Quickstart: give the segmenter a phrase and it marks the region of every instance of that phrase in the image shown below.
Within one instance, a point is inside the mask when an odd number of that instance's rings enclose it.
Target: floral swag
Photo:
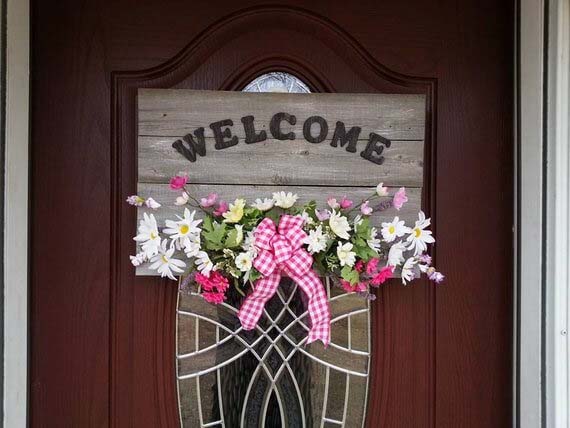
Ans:
[[[393,206],[399,211],[408,200],[404,187],[391,195],[381,182],[369,196],[357,204],[346,198],[328,198],[326,209],[318,209],[315,200],[297,207],[298,195],[284,192],[273,193],[272,198],[257,199],[250,206],[241,197],[228,205],[213,192],[200,200],[195,200],[187,189],[188,175],[181,174],[170,179],[170,188],[181,193],[173,204],[184,208],[183,215],[174,220],[166,220],[164,227],[159,227],[153,214],[144,213],[134,240],[138,243],[139,252],[129,258],[135,267],[146,263],[161,276],[176,280],[175,275],[182,276],[181,287],[185,288],[194,283],[205,301],[215,304],[223,302],[231,283],[244,296],[246,284],[251,283],[254,289],[246,298],[237,314],[245,331],[254,329],[266,303],[276,291],[282,276],[287,276],[297,283],[307,296],[311,326],[307,343],[320,340],[327,346],[330,340],[330,308],[320,277],[328,277],[347,292],[355,292],[368,299],[376,298],[372,291],[399,273],[404,286],[423,275],[438,285],[445,277],[433,267],[427,248],[436,241],[429,229],[430,221],[421,210],[412,228],[397,216],[392,221],[381,223],[380,238],[377,229],[370,224],[370,216]],[[134,195],[127,198],[129,205],[157,210],[162,206],[153,199]],[[196,209],[202,212],[202,219],[196,219]]]

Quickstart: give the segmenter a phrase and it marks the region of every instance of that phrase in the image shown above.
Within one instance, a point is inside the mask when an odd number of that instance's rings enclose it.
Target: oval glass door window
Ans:
[[[284,278],[281,282],[278,292],[268,303],[257,328],[248,332],[243,330],[236,315],[244,297],[231,287],[226,302],[213,306],[191,290],[180,292],[178,297],[176,359],[178,394],[181,425],[185,427],[268,428],[325,427],[363,427],[367,409],[368,385],[370,366],[370,302],[357,294],[348,294],[327,279],[323,279],[330,300],[332,320],[331,344],[326,350],[321,343],[305,345],[309,321],[304,293],[291,280]],[[243,89],[250,92],[286,92],[309,93],[309,86],[290,74],[276,72],[261,75]]]

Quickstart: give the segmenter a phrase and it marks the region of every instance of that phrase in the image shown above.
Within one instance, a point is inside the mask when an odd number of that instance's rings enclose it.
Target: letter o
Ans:
[[[328,132],[328,125],[325,119],[319,116],[311,116],[304,122],[303,129],[303,135],[306,140],[311,143],[315,144],[320,143],[326,139]],[[313,123],[318,123],[320,128],[319,136],[312,137],[311,130]]]

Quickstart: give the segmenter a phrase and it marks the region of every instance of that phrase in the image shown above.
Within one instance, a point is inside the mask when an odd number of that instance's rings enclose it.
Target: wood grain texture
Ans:
[[[266,130],[269,134],[269,123],[274,114],[282,112],[296,116],[296,125],[282,124],[283,132],[294,132],[298,139],[302,139],[304,122],[307,118],[317,115],[322,116],[328,123],[330,140],[336,122],[341,121],[349,128],[355,126],[363,128],[359,139],[368,139],[369,132],[375,132],[391,140],[423,140],[425,132],[425,95],[419,94],[290,94],[276,93],[255,93],[212,91],[191,91],[168,89],[140,89],[138,93],[138,120],[139,136],[178,136],[191,132],[200,127],[205,127],[205,137],[213,137],[213,133],[208,124],[229,118],[233,121],[232,134],[242,139],[246,136],[240,118],[253,114],[257,131]]]
[[[370,427],[503,427],[511,425],[512,304],[513,24],[513,3],[488,0],[431,2],[317,1],[286,0],[278,7],[245,0],[239,3],[223,1],[161,2],[154,0],[33,2],[32,7],[32,188],[30,246],[30,427],[172,427],[178,424],[173,363],[174,322],[163,317],[175,313],[176,287],[158,278],[137,278],[127,259],[134,249],[132,238],[137,214],[123,203],[125,198],[136,191],[136,99],[140,87],[239,90],[259,74],[273,70],[293,72],[317,92],[418,93],[427,94],[424,208],[433,216],[438,240],[436,263],[447,276],[447,283],[436,291],[426,284],[410,287],[385,286],[374,306],[373,377],[368,419]]]
[[[139,183],[164,183],[181,171],[188,171],[192,182],[205,184],[210,183],[310,185],[363,186],[374,186],[380,182],[393,186],[421,187],[423,182],[423,159],[424,145],[423,141],[393,141],[391,147],[383,152],[384,162],[381,166],[362,158],[359,154],[366,147],[366,141],[358,141],[356,153],[351,153],[340,147],[331,147],[329,143],[311,144],[303,140],[294,140],[282,141],[272,139],[254,144],[241,144],[222,150],[215,150],[213,139],[206,139],[206,145],[209,149],[205,157],[198,156],[196,162],[191,163],[172,148],[173,138],[157,137],[139,137]]]

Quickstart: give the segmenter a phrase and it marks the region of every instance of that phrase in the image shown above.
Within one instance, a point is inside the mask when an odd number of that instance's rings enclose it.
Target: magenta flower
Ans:
[[[349,200],[345,197],[344,196],[340,202],[340,206],[342,209],[346,209],[350,208],[353,204],[353,201]]]
[[[213,211],[214,216],[220,217],[225,213],[227,212],[229,208],[228,204],[224,201],[220,201],[218,204],[218,206],[214,212]]]
[[[398,210],[400,210],[404,204],[408,201],[408,197],[406,195],[405,189],[406,188],[402,187],[394,194],[393,201],[393,206]]]
[[[393,266],[386,266],[380,270],[380,272],[373,277],[370,283],[373,286],[377,287],[383,283],[388,279],[392,277],[394,268]]]
[[[323,211],[315,210],[315,214],[317,217],[319,221],[324,221],[330,218],[330,212],[325,210],[326,211]]]
[[[218,195],[215,193],[211,193],[205,198],[201,198],[200,205],[205,208],[211,207],[215,204]]]
[[[221,304],[226,298],[225,294],[220,292],[204,292],[201,294],[206,301],[213,304]]]
[[[376,270],[379,262],[379,259],[377,258],[373,258],[369,260],[366,266],[366,271],[368,275],[372,275]]]
[[[364,261],[362,260],[358,260],[354,266],[354,269],[359,273],[363,271],[364,265]]]
[[[368,200],[361,204],[360,210],[362,214],[368,216],[372,214],[373,210],[373,208],[371,207],[369,207],[369,202]]]
[[[353,285],[350,282],[343,279],[340,279],[340,283],[342,287],[345,291],[349,293],[352,292],[362,292],[367,291],[367,286],[366,282],[360,282]]]
[[[170,188],[173,190],[178,190],[183,189],[186,184],[187,184],[188,176],[186,175],[178,175],[173,177],[172,177],[170,181]]]

